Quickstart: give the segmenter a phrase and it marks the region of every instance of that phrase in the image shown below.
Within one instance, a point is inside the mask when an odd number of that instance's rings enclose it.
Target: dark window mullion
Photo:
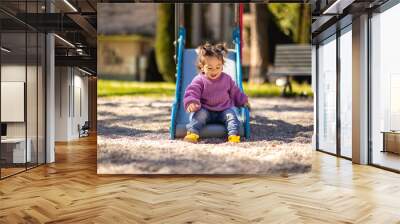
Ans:
[[[316,101],[316,112],[315,110],[316,116],[316,123],[315,121],[316,127],[316,137],[315,135],[316,141],[316,149],[319,149],[319,62],[318,64],[319,56],[319,44],[317,44],[316,47],[316,61],[315,59],[316,67],[316,71],[315,72],[316,76],[315,80],[316,84],[315,85],[316,89],[315,93]]]
[[[340,112],[341,94],[340,90],[341,78],[341,74],[340,53],[340,42],[341,32],[339,28],[340,27],[337,27],[336,38],[336,152],[337,156],[341,157],[341,116]]]
[[[44,120],[44,137],[43,135],[44,141],[44,159],[43,164],[47,163],[47,123],[47,97],[47,80],[48,76],[47,61],[47,47],[48,39],[47,41],[48,35],[47,31],[45,34],[44,32],[44,43],[42,41],[42,44],[44,44],[44,54],[42,61],[44,58],[44,66],[42,76],[44,80],[42,82],[44,81],[44,106],[43,105],[42,109],[44,108],[44,117],[42,117]],[[47,12],[47,5],[46,7],[46,14]]]
[[[372,15],[372,11],[371,9],[368,13],[367,38],[368,53],[367,54],[367,67],[368,65],[367,74],[367,83],[368,87],[367,102],[368,106],[367,117],[368,121],[367,128],[368,135],[367,139],[368,143],[367,147],[368,149],[368,164],[373,164],[373,160],[372,135],[372,88],[371,84],[372,74],[372,66],[371,62],[372,50],[372,32],[371,25]]]
[[[1,74],[2,62],[2,53],[0,50],[0,124],[2,124],[1,119],[1,108],[2,110],[1,105],[1,80],[2,72]],[[3,144],[0,144],[0,179],[4,179],[2,177],[2,160],[1,153],[2,149],[1,145]],[[1,25],[3,23],[0,23],[0,47],[2,46],[2,34],[1,30],[2,26]]]
[[[28,78],[27,80],[28,66],[28,27],[26,23],[25,24],[25,76],[24,95],[24,111],[25,131],[25,170],[27,170],[27,151],[28,147],[27,136],[27,126],[28,122],[27,117],[27,84]],[[25,21],[27,21],[27,0],[25,2]]]
[[[42,61],[44,58],[44,67],[42,70],[42,78],[44,74],[44,78],[44,125],[44,137],[43,135],[44,141],[44,159],[43,164],[47,163],[47,144],[48,146],[47,139],[47,92],[47,78],[48,74],[47,63],[47,47],[48,39],[47,41],[48,35],[48,34],[46,31],[44,34],[44,55]],[[48,6],[49,4],[47,0],[44,2],[45,6],[45,13],[48,13]]]
[[[36,64],[36,114],[36,139],[36,166],[40,165],[39,164],[39,68],[39,34],[40,33],[36,32],[36,55],[37,59]],[[37,0],[36,3],[36,13],[39,13],[38,7],[39,3],[39,1]]]

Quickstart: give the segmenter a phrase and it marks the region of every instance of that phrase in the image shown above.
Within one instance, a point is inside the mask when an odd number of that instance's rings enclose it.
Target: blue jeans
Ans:
[[[239,135],[239,121],[233,108],[230,108],[220,112],[212,111],[202,108],[196,112],[191,112],[189,117],[190,121],[186,127],[188,131],[195,133],[199,135],[201,129],[208,123],[223,123],[226,127],[229,135]]]

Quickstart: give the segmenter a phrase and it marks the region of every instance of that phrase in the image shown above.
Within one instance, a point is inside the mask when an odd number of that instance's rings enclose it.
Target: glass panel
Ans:
[[[38,82],[37,83],[38,77],[38,66],[37,68],[38,60],[38,35],[36,30],[27,29],[27,92],[26,96],[27,106],[27,150],[31,152],[30,157],[27,164],[28,168],[32,167],[37,166],[38,154],[37,142],[38,122],[38,110],[37,106],[38,102],[37,100],[38,96],[37,88]],[[32,13],[37,13],[38,9],[37,1],[27,2],[27,12],[29,17],[30,23],[37,23],[37,16],[31,18]]]
[[[37,142],[38,152],[37,160],[39,165],[45,163],[46,154],[45,147],[45,86],[46,88],[45,82],[45,78],[46,52],[45,50],[46,38],[44,33],[38,33],[38,62],[37,67],[38,71],[37,75],[38,89],[38,96],[37,100],[38,104],[37,106],[38,124]],[[37,10],[38,13],[46,13],[46,2],[47,1],[43,0],[38,1]]]
[[[1,101],[2,140],[0,146],[0,175],[2,178],[29,168],[45,162],[45,71],[44,67],[45,63],[45,35],[39,33],[31,27],[21,22],[27,19],[33,24],[38,23],[29,18],[39,18],[31,14],[41,13],[45,12],[45,0],[40,1],[0,1],[0,7],[9,13],[0,12],[1,40],[1,85],[0,87],[2,96]]]
[[[28,159],[28,168],[32,167],[37,165],[37,156],[38,158],[37,149],[37,142],[38,122],[37,118],[38,114],[37,107],[37,89],[37,76],[38,70],[37,66],[38,60],[37,54],[38,54],[37,44],[38,38],[36,32],[27,32],[28,43],[28,53],[27,60],[28,58],[27,67],[27,93],[26,97],[27,109],[27,150],[29,151],[30,159]]]
[[[372,30],[372,52],[371,56],[372,60],[372,73],[371,82],[372,88],[371,107],[372,109],[371,114],[372,124],[371,128],[372,138],[372,163],[394,169],[400,170],[400,105],[398,97],[400,94],[400,64],[398,58],[398,54],[400,51],[400,46],[398,42],[400,38],[400,33],[399,29],[394,29],[400,19],[400,5],[397,5],[392,8],[380,14],[374,15],[371,20]]]
[[[30,158],[30,151],[26,152],[26,135],[25,102],[26,80],[26,33],[3,32],[1,35],[2,48],[8,50],[1,50],[1,105],[1,120],[3,132],[2,133],[1,147],[2,177],[8,176],[15,173],[25,170],[26,160]]]
[[[340,38],[340,97],[340,107],[341,135],[341,148],[341,155],[350,158],[352,157],[352,93],[352,37],[351,26],[345,29]]]
[[[45,35],[39,32],[38,39],[39,37],[38,54],[38,109],[38,163],[41,164],[45,163],[45,107],[45,60],[46,56],[45,47]]]
[[[318,51],[318,89],[321,91],[318,91],[318,107],[319,111],[318,113],[319,117],[318,122],[318,148],[321,150],[332,153],[336,153],[336,36],[333,36],[319,46]]]

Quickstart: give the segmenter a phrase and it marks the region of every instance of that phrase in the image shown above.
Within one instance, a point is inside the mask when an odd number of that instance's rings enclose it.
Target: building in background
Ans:
[[[98,64],[99,74],[101,78],[110,79],[120,79],[142,81],[153,81],[160,80],[159,74],[148,74],[151,73],[157,73],[157,68],[149,71],[149,67],[156,67],[154,56],[154,47],[157,17],[157,4],[126,4],[104,3],[98,5],[98,56]]]

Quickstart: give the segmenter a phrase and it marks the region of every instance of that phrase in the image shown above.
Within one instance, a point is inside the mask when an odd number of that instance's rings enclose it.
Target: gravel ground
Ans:
[[[116,97],[114,98],[99,98],[98,103],[98,173],[105,174],[267,174],[300,173],[309,171],[311,167],[312,152],[311,147],[311,138],[313,130],[313,103],[311,99],[261,98],[250,99],[252,107],[251,116],[251,138],[238,144],[225,143],[226,139],[203,139],[199,144],[184,143],[181,139],[169,140],[170,108],[172,104],[172,98],[160,98],[156,99],[132,97]]]

